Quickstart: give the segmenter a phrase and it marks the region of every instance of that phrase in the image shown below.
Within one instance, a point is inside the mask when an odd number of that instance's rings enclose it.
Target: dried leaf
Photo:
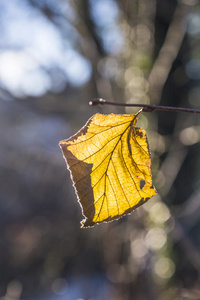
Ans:
[[[138,115],[122,115],[108,114],[110,115],[95,114],[78,133],[66,140],[60,142],[64,157],[71,174],[75,189],[81,205],[83,214],[86,219],[82,221],[82,227],[92,226],[97,223],[106,222],[116,219],[131,212],[157,193],[152,184],[150,155],[146,133],[143,129],[135,127]]]

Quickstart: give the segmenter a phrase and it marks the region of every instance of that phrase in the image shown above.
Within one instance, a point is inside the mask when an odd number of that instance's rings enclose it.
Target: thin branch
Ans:
[[[115,102],[107,101],[103,99],[99,98],[100,99],[95,99],[89,102],[89,105],[111,105],[117,106],[136,107],[142,107],[142,111],[144,112],[163,111],[180,112],[193,113],[200,114],[200,110],[187,108],[177,107],[165,106],[161,106],[145,104],[137,104],[119,103]]]

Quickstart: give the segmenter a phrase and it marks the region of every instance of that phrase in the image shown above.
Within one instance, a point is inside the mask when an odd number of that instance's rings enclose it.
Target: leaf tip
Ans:
[[[81,223],[81,228],[90,228],[94,226],[95,224],[96,223],[92,221],[86,218],[87,219],[82,220]]]
[[[63,140],[59,142],[60,149],[61,148],[62,148],[66,146],[66,142]]]

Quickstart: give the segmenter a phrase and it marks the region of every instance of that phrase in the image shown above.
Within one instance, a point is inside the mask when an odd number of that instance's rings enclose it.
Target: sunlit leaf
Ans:
[[[82,208],[82,212],[86,219],[82,221],[83,227],[93,226],[96,223],[107,222],[118,218],[126,214],[130,213],[136,208],[144,203],[153,196],[156,192],[152,184],[151,171],[151,161],[146,133],[143,129],[135,127],[138,116],[134,115],[122,115],[108,114],[110,115],[95,114],[78,133],[66,140],[60,142],[61,147],[73,180],[74,186]]]

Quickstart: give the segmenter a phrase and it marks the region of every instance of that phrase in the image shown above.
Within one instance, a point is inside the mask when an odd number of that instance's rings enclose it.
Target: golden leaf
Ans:
[[[157,193],[152,184],[150,155],[146,133],[143,129],[135,127],[138,115],[122,115],[108,114],[110,115],[95,114],[78,133],[66,140],[60,142],[64,157],[69,168],[76,192],[82,208],[82,212],[86,219],[82,221],[82,227],[92,226],[97,223],[106,222],[116,219],[131,212]]]

